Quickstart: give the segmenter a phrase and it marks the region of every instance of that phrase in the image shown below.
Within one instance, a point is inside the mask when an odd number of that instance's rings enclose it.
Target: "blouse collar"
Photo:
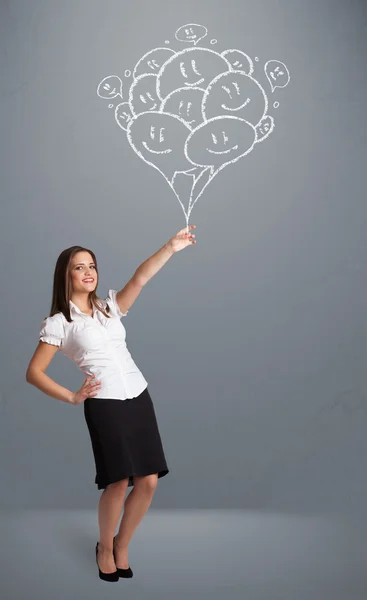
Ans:
[[[73,310],[79,314],[86,316],[90,316],[82,312],[77,305],[70,300],[69,303],[70,309]],[[96,312],[97,312],[97,308],[95,307],[93,307],[93,317]]]

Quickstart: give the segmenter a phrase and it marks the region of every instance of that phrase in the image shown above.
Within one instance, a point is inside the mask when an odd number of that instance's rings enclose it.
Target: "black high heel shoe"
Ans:
[[[98,548],[99,542],[97,542],[96,547],[96,560],[99,572],[99,578],[105,581],[113,582],[117,582],[119,579],[119,575],[117,570],[111,573],[105,573],[100,570],[98,563],[97,555],[98,553]]]
[[[133,572],[129,566],[128,568],[124,569],[117,567],[117,570],[119,577],[128,578],[133,577]],[[113,541],[113,555],[116,563],[115,551],[114,547],[115,543],[115,537],[117,536],[114,536]]]

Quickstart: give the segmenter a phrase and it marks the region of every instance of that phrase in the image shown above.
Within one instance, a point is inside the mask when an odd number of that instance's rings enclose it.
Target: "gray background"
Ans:
[[[96,86],[104,76],[130,70],[145,52],[173,38],[176,28],[190,21],[206,25],[209,36],[200,43],[208,47],[210,38],[219,39],[215,49],[237,48],[260,60],[257,72],[270,59],[284,60],[292,75],[291,83],[268,97],[281,103],[272,113],[277,124],[272,135],[252,153],[218,175],[194,207],[190,220],[196,227],[197,244],[173,256],[145,288],[123,322],[127,330],[128,347],[147,380],[155,406],[170,473],[160,481],[153,500],[156,508],[224,507],[304,512],[365,511],[367,496],[365,472],[367,446],[366,379],[366,201],[365,52],[366,11],[362,2],[326,0],[238,1],[105,1],[2,0],[0,20],[1,250],[1,505],[5,508],[95,508],[97,499],[93,458],[82,406],[75,408],[46,396],[25,382],[25,370],[37,344],[40,322],[49,314],[53,272],[58,253],[72,244],[83,244],[96,251],[100,272],[99,294],[105,298],[108,288],[121,289],[138,266],[186,224],[182,210],[162,176],[134,155],[106,102],[96,96]],[[75,391],[83,383],[82,373],[59,352],[47,372],[60,384]]]

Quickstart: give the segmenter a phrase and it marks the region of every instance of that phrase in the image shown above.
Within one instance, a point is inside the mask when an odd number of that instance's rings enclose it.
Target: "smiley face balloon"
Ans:
[[[124,102],[117,105],[115,111],[115,118],[117,123],[123,130],[127,131],[127,127],[129,122],[133,117],[130,106],[128,102]]]
[[[229,61],[224,57],[212,50],[204,48],[189,48],[179,52],[173,56],[163,65],[158,74],[157,85],[157,92],[159,97],[164,100],[166,96],[176,89],[184,87],[198,87],[205,89],[214,77],[232,68]]]
[[[191,130],[183,120],[176,116],[155,111],[150,111],[141,114],[133,118],[128,124],[127,133],[128,140],[131,146],[141,159],[161,172],[168,182],[171,183],[176,172],[185,172],[193,169],[193,166],[188,160],[184,153],[184,147],[187,137]]]
[[[141,75],[136,78],[131,86],[129,93],[129,103],[132,113],[135,115],[148,111],[158,110],[161,102],[157,96],[156,90],[157,76],[152,74],[144,74],[146,75]]]
[[[202,107],[203,115],[207,120],[221,114],[226,114],[238,117],[246,120],[250,122],[255,126],[259,123],[267,110],[268,102],[266,94],[260,84],[250,76],[241,71],[236,70],[218,75],[209,85],[203,97]]]
[[[185,145],[185,153],[188,159],[196,166],[212,166],[214,175],[230,163],[234,163],[242,157],[249,153],[252,149],[256,140],[256,130],[252,124],[242,119],[230,116],[221,116],[212,118],[198,126],[189,136]]]
[[[160,110],[169,113],[177,115],[184,120],[191,129],[193,129],[199,125],[203,120],[201,108],[204,93],[204,89],[194,87],[192,88],[181,88],[168,95],[162,103]]]

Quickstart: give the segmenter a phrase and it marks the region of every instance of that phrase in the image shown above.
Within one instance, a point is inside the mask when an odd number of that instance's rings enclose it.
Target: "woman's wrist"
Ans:
[[[175,253],[174,252],[170,246],[169,245],[170,242],[168,242],[170,241],[166,242],[164,246],[168,251],[171,255]]]

